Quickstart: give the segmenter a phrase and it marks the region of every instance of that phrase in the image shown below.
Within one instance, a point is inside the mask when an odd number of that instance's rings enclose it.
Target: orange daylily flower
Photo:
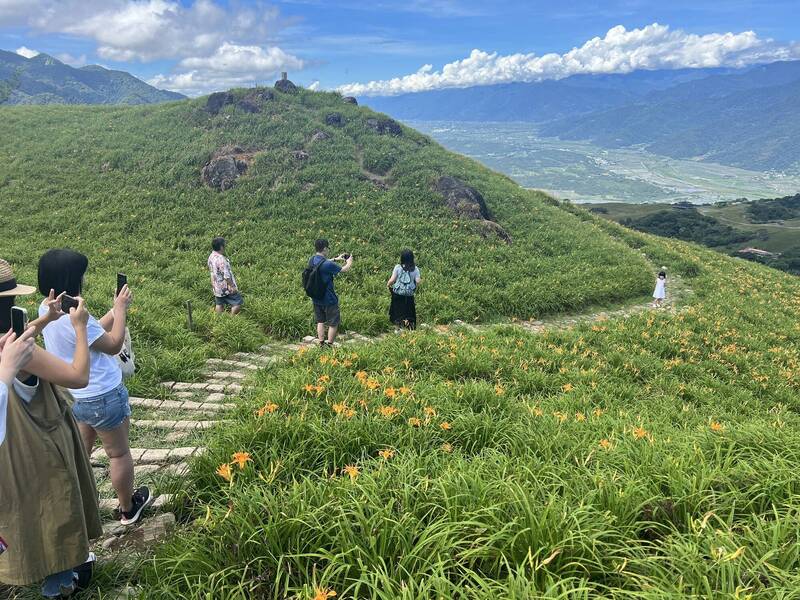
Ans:
[[[411,389],[405,386],[401,386],[403,387],[400,387],[398,391],[399,391],[401,395],[407,395],[411,393]]]
[[[645,429],[640,426],[638,427],[637,427],[633,430],[633,434],[636,439],[641,439],[645,437],[647,437],[648,433]]]
[[[393,387],[389,387],[384,390],[384,395],[388,398],[392,399],[393,398],[397,395],[397,390]]]
[[[232,464],[237,464],[240,470],[243,470],[246,465],[246,463],[252,461],[250,454],[246,452],[237,452],[232,455]]]
[[[326,374],[321,376],[318,379],[319,382],[326,383],[330,382],[331,378],[329,375]]]
[[[429,406],[424,408],[424,414],[427,416],[435,416],[436,414],[436,410],[432,407]]]
[[[421,426],[422,423],[420,419],[416,417],[412,417],[408,419],[408,424],[413,427],[417,427]]]
[[[390,406],[381,406],[379,409],[379,413],[386,418],[391,418],[400,412],[396,407]]]
[[[612,443],[607,439],[605,438],[600,440],[599,445],[602,449],[608,450],[612,447]]]
[[[385,460],[389,460],[395,456],[395,451],[389,448],[381,450],[377,453]]]
[[[306,384],[303,388],[304,392],[311,393],[316,391],[316,386],[311,384]]]
[[[229,482],[231,481],[232,475],[231,469],[229,464],[225,463],[225,464],[220,465],[216,471],[216,473],[224,479]]]
[[[352,481],[356,479],[360,473],[360,471],[358,467],[354,465],[346,465],[342,470],[342,472],[350,476],[351,480]]]
[[[368,375],[366,371],[361,370],[361,371],[356,372],[355,377],[356,375],[356,378],[363,382],[367,379]]]
[[[315,594],[312,600],[326,600],[329,598],[337,597],[337,593],[333,590],[328,588],[315,588]]]
[[[347,409],[347,407],[346,403],[342,402],[343,403],[333,403],[332,408],[337,415],[344,413]]]
[[[567,393],[573,390],[575,388],[574,387],[571,383],[567,383],[562,386],[562,390]]]
[[[261,417],[268,413],[272,413],[276,411],[279,407],[276,403],[271,402],[258,409],[257,416]]]
[[[453,446],[449,443],[443,443],[441,447],[442,451],[446,453],[451,453],[453,450]]]
[[[711,421],[710,426],[711,430],[718,433],[723,431],[724,430],[724,426],[720,423],[716,421]]]
[[[577,412],[575,416],[576,421],[581,422],[585,421],[586,419],[586,417],[584,413],[581,412]]]
[[[440,428],[443,430],[448,430],[452,429],[452,426],[449,422],[445,421],[440,424]]]
[[[374,390],[380,387],[380,383],[377,381],[373,379],[368,379],[366,382],[366,387],[371,390]]]

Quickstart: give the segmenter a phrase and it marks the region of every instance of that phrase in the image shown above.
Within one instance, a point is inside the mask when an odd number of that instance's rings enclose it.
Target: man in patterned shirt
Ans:
[[[232,272],[229,259],[225,255],[225,238],[217,237],[212,240],[212,252],[208,259],[208,267],[210,272],[213,291],[215,298],[215,309],[217,313],[224,313],[226,304],[231,306],[231,314],[235,315],[239,313],[243,304],[243,299],[240,293],[234,276]]]

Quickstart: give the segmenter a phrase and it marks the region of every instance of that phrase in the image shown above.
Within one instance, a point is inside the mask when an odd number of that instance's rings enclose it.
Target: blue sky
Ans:
[[[125,70],[162,87],[195,94],[236,85],[271,82],[279,70],[288,70],[295,82],[331,90],[340,86],[352,93],[395,93],[443,87],[566,76],[574,72],[605,71],[725,64],[741,65],[778,59],[800,58],[798,0],[660,0],[580,0],[568,2],[465,0],[289,0],[270,2],[262,0],[0,0],[0,49],[45,52],[76,65],[96,63]],[[565,54],[597,37],[601,39],[576,53]],[[545,62],[539,57],[553,53]]]

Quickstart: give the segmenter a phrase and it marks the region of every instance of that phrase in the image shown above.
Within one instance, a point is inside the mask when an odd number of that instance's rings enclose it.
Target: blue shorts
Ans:
[[[120,384],[118,387],[102,395],[90,398],[76,398],[72,410],[76,421],[88,425],[96,430],[113,430],[120,426],[131,414],[128,392],[124,384]]]
[[[242,298],[241,293],[237,292],[237,293],[226,296],[219,297],[215,296],[215,304],[218,306],[223,306],[227,305],[234,306],[240,306],[244,303]]]

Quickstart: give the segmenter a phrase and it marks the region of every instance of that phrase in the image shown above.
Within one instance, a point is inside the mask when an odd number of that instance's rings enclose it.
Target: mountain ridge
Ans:
[[[21,104],[148,104],[185,99],[184,94],[158,89],[123,71],[108,69],[99,65],[88,65],[78,68],[72,67],[45,53],[29,58],[0,49],[0,104],[12,105]]]

